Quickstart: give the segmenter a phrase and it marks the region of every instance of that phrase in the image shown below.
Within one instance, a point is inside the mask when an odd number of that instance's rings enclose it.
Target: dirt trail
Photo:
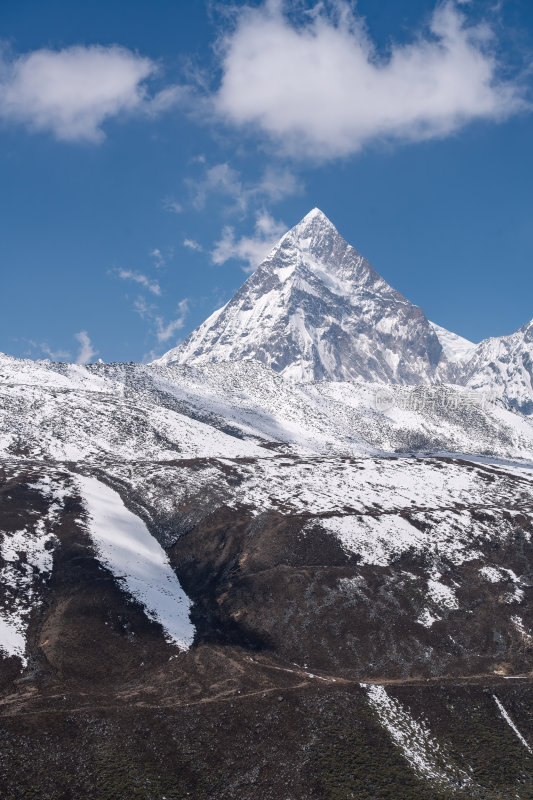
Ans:
[[[504,676],[486,673],[472,675],[396,678],[363,677],[352,679],[337,675],[313,673],[297,665],[288,666],[270,663],[246,655],[243,663],[232,657],[228,660],[243,675],[246,665],[252,668],[251,678],[255,669],[280,672],[295,676],[297,683],[268,685],[244,692],[235,686],[220,691],[226,680],[213,683],[206,689],[191,680],[189,684],[190,694],[196,695],[195,699],[188,700],[183,698],[163,696],[149,700],[148,696],[160,695],[175,680],[150,681],[138,687],[108,695],[78,691],[71,695],[67,688],[64,692],[40,693],[36,687],[25,688],[24,693],[8,695],[0,700],[0,717],[27,716],[49,714],[71,714],[111,710],[121,710],[128,707],[148,709],[176,709],[215,703],[238,702],[249,698],[325,687],[334,688],[358,687],[364,684],[391,686],[426,686],[430,684],[465,685],[505,685],[508,681],[533,682],[533,674],[526,675]],[[219,689],[211,694],[208,689]],[[204,696],[197,697],[203,690]],[[200,666],[195,658],[196,667]],[[32,708],[35,703],[38,707]]]

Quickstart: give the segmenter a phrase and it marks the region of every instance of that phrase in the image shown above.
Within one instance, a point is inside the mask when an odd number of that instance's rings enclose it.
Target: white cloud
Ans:
[[[245,181],[239,171],[232,167],[226,162],[206,168],[204,175],[199,179],[195,180],[190,178],[185,181],[192,195],[192,204],[198,210],[203,209],[208,198],[213,195],[217,195],[230,198],[233,202],[233,210],[246,214],[250,204],[264,202],[277,202],[289,196],[299,193],[302,189],[302,185],[298,178],[287,168],[267,167],[257,182]]]
[[[177,331],[183,328],[189,309],[189,303],[188,299],[183,299],[178,304],[176,315],[174,319],[169,322],[165,322],[162,317],[158,316],[155,318],[156,328],[156,333],[158,342],[166,342],[174,336]]]
[[[280,237],[286,232],[287,228],[283,222],[277,222],[266,210],[256,214],[255,233],[251,236],[236,237],[234,228],[228,226],[224,228],[221,239],[216,243],[211,255],[212,263],[219,265],[233,259],[246,263],[243,268],[245,272],[252,272],[269,253]]]
[[[318,2],[313,11],[295,20],[285,12],[292,11],[294,4],[271,0],[256,8],[245,7],[239,14],[237,25],[222,41],[222,82],[213,99],[217,111],[233,124],[257,126],[294,156],[334,157],[354,153],[373,140],[422,140],[449,135],[475,119],[501,120],[527,107],[519,87],[500,78],[494,35],[488,24],[470,25],[466,15],[452,0],[436,5],[428,29],[408,44],[393,44],[387,56],[379,52],[368,37],[363,20],[355,15],[350,4],[341,0],[327,4]]]
[[[59,140],[100,142],[104,137],[101,125],[108,119],[123,113],[138,111],[152,113],[168,109],[170,86],[165,100],[159,95],[148,99],[145,80],[157,71],[153,61],[118,45],[106,46],[72,46],[61,50],[41,49],[7,60],[0,61],[0,119],[24,124],[32,130],[50,132]],[[173,100],[177,99],[174,91]]]
[[[196,241],[189,238],[185,238],[183,242],[184,246],[195,251],[202,252],[203,248],[201,244]]]
[[[85,364],[91,361],[98,353],[98,351],[94,349],[90,338],[88,335],[87,331],[81,331],[74,336],[78,341],[80,345],[76,360],[76,364]]]
[[[121,269],[117,269],[116,272],[121,279],[126,280],[131,280],[143,286],[154,295],[161,296],[162,292],[159,284],[156,280],[152,280],[142,273]]]

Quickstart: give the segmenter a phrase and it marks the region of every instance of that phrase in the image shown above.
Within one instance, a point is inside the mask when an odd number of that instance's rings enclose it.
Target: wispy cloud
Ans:
[[[162,317],[158,316],[155,318],[156,328],[156,333],[158,342],[168,342],[176,333],[184,327],[185,321],[189,311],[189,303],[188,299],[183,299],[178,304],[174,319],[166,322]]]
[[[76,364],[86,364],[93,360],[96,355],[98,355],[98,351],[94,349],[90,338],[87,331],[83,330],[75,334],[75,338],[79,341],[79,350],[76,359]]]
[[[251,205],[267,202],[278,202],[287,197],[292,196],[302,191],[302,183],[290,169],[271,166],[267,167],[263,173],[257,181],[245,180],[240,172],[228,163],[224,162],[206,168],[201,178],[186,178],[185,183],[191,196],[192,206],[197,210],[202,210],[210,196],[220,196],[230,199],[232,203],[231,210],[246,213]]]
[[[124,280],[130,280],[141,285],[153,294],[158,296],[162,296],[162,291],[158,281],[151,279],[147,276],[141,273],[129,270],[120,269],[116,269],[115,272],[118,276],[120,278]]]
[[[182,204],[171,198],[165,198],[162,205],[164,209],[173,213],[180,214],[184,211]]]
[[[37,342],[33,340],[26,340],[34,352],[37,351],[39,355],[43,355],[53,361],[63,361],[72,362],[73,359],[71,351],[60,348],[53,348],[46,342]],[[76,333],[74,336],[79,345],[78,352],[74,360],[78,364],[84,364],[89,362],[99,353],[94,348],[86,330]]]
[[[192,196],[192,204],[197,210],[201,210],[205,205],[207,197],[212,194],[218,194],[228,196],[235,200],[237,207],[242,208],[243,204],[243,188],[240,173],[227,163],[221,163],[206,169],[205,174],[199,179],[186,178],[185,182]]]
[[[146,298],[142,296],[138,296],[133,303],[133,307],[136,312],[144,320],[148,320],[152,318],[156,310],[156,306],[147,302]]]
[[[304,187],[301,181],[293,172],[286,168],[272,166],[268,166],[256,186],[251,186],[248,193],[250,197],[271,202],[279,202],[287,197],[299,194],[303,191]]]
[[[159,268],[166,266],[166,258],[163,254],[159,248],[155,248],[150,254],[150,258],[151,257],[156,267]]]
[[[427,30],[418,33],[409,44],[392,44],[387,55],[380,53],[369,37],[363,19],[355,14],[352,4],[341,0],[318,3],[312,12],[298,14],[299,3],[269,0],[257,7],[244,6],[239,12],[237,24],[222,40],[222,81],[212,103],[226,121],[241,126],[252,126],[268,135],[293,156],[326,158],[351,154],[375,140],[417,141],[448,136],[473,120],[502,120],[528,107],[519,84],[502,78],[496,33],[488,24],[470,24],[468,3],[459,8],[453,0],[437,3]]]
[[[286,232],[287,228],[283,222],[277,221],[266,211],[261,211],[256,216],[254,235],[237,237],[234,228],[230,226],[224,228],[221,239],[217,241],[211,254],[213,264],[221,265],[232,259],[245,263],[242,269],[246,272],[252,272],[268,254],[281,236]]]
[[[180,330],[184,327],[189,311],[189,299],[185,298],[180,301],[177,306],[176,311],[172,319],[166,320],[160,313],[156,305],[147,302],[146,298],[139,296],[134,303],[134,308],[141,318],[149,323],[151,331],[156,337],[159,343],[167,342]]]
[[[27,340],[28,343],[33,350],[37,350],[41,354],[54,361],[68,361],[72,358],[70,351],[61,348],[57,349],[52,348],[47,342],[36,342],[32,340]]]
[[[43,353],[47,355],[51,360],[56,361],[61,360],[59,361],[65,360],[67,361],[71,359],[71,355],[70,351],[61,349],[53,349],[48,346],[47,343],[41,343],[40,347]]]
[[[192,250],[200,252],[204,250],[201,244],[194,240],[189,238],[185,238],[183,242],[184,247],[185,247]]]
[[[215,242],[210,254],[213,264],[222,264],[233,258],[244,263],[243,269],[247,272],[253,271],[260,261],[266,256],[273,245],[286,229],[283,223],[277,222],[265,208],[266,203],[276,203],[303,190],[303,185],[297,176],[288,168],[270,165],[266,167],[256,181],[245,179],[241,172],[226,162],[211,166],[206,165],[201,177],[196,179],[189,178],[185,182],[190,192],[192,206],[198,210],[203,209],[208,201],[216,196],[229,200],[225,205],[225,211],[236,214],[242,219],[255,216],[255,232],[249,236],[237,236],[233,225],[224,226],[219,239]],[[188,237],[183,240],[184,246],[197,251],[203,251],[202,245]]]
[[[187,106],[194,102],[192,95],[192,90],[189,86],[172,85],[162,89],[152,97],[145,100],[142,106],[142,110],[150,116],[157,116],[172,109],[177,106]]]

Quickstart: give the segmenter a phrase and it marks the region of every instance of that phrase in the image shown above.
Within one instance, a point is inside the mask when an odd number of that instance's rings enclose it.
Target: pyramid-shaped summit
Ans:
[[[434,382],[437,366],[443,357],[441,345],[431,324],[420,309],[409,302],[381,278],[366,259],[347,243],[324,213],[316,207],[283,236],[267,257],[225,306],[214,313],[179,346],[162,357],[158,363],[201,364],[212,362],[256,359],[285,376],[298,381],[331,380],[338,381],[359,379],[411,384]]]

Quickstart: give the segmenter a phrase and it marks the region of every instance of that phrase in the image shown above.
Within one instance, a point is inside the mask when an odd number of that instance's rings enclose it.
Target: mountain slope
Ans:
[[[437,335],[421,310],[388,285],[356,250],[343,239],[333,225],[319,209],[313,209],[301,222],[288,232],[227,305],[216,312],[181,345],[163,356],[157,363],[201,364],[212,361],[256,359],[285,376],[300,381],[362,379],[404,384],[432,383],[442,354],[442,348]]]
[[[442,346],[445,357],[451,362],[455,362],[462,361],[471,357],[472,353],[476,349],[476,345],[468,340],[432,322],[430,322]]]
[[[130,464],[143,460],[163,462],[183,458],[264,457],[277,449],[306,454],[362,455],[403,452],[455,452],[529,460],[533,449],[533,425],[525,418],[462,387],[385,385],[377,383],[323,381],[296,385],[257,361],[210,363],[195,367],[174,365],[97,364],[85,367],[0,357],[0,456],[91,464],[123,461]]]
[[[530,800],[532,795],[531,716],[533,517],[532,470],[447,458],[305,458],[287,454],[257,459],[178,459],[173,462],[121,462],[91,467],[99,477],[88,478],[49,462],[14,459],[0,471],[0,520],[3,581],[0,586],[0,617],[18,621],[19,646],[0,658],[0,787],[8,798],[142,798],[251,800],[257,796],[300,800],[323,800],[350,796],[380,800]],[[162,615],[146,599],[164,587],[154,571],[153,542],[145,553],[137,522],[123,510],[132,505],[165,544],[166,556],[155,565],[170,565],[190,600],[195,639],[189,650],[178,649],[167,637],[172,607],[163,597]],[[131,521],[131,550],[124,569],[102,554],[86,481],[113,483],[113,510],[122,522]],[[177,592],[174,621],[186,623],[181,591]],[[153,521],[169,503],[174,506],[159,531]]]
[[[507,406],[527,415],[533,415],[533,320],[511,335],[483,340],[476,348],[471,356],[461,368],[460,382],[475,389],[490,393],[505,402]]]

